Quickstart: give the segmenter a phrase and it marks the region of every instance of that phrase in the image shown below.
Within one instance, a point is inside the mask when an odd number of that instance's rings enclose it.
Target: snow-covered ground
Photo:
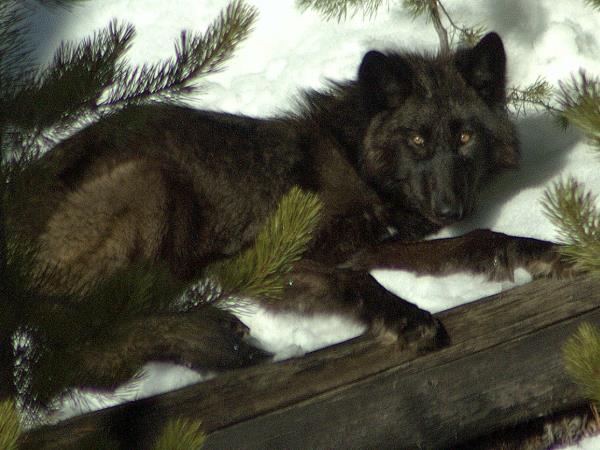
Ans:
[[[353,78],[363,54],[370,49],[402,48],[436,50],[438,42],[433,27],[422,19],[412,20],[400,0],[392,1],[373,19],[364,19],[360,14],[344,22],[326,22],[316,13],[299,11],[292,0],[247,0],[259,9],[260,16],[254,31],[221,73],[210,77],[204,83],[204,92],[191,102],[197,107],[264,116],[292,106],[294,98],[302,88],[324,87],[327,79]],[[564,0],[557,2],[542,0],[447,0],[444,4],[457,22],[470,26],[481,25],[502,35],[508,55],[509,85],[524,86],[542,76],[555,85],[583,68],[600,76],[600,14],[587,7],[583,0]],[[555,229],[543,214],[540,202],[544,190],[556,180],[571,174],[600,194],[600,160],[575,130],[561,131],[547,116],[530,114],[517,120],[522,144],[523,161],[520,171],[502,174],[484,192],[480,208],[474,217],[439,233],[440,237],[458,235],[475,228],[488,228],[506,233],[552,240],[556,238]],[[34,18],[34,38],[40,61],[46,61],[62,39],[79,39],[108,24],[110,19],[115,18],[134,23],[138,36],[128,56],[133,63],[150,62],[172,55],[174,42],[182,29],[203,31],[226,4],[227,0],[91,0],[69,11],[40,9]],[[362,327],[335,317],[304,318],[288,314],[275,316],[258,309],[241,317],[251,327],[253,336],[281,358],[296,355],[360,334]],[[514,284],[488,282],[482,278],[468,274],[458,274],[442,278],[422,277],[399,271],[379,271],[374,274],[387,288],[431,311],[438,311],[507,289]],[[145,377],[118,399],[148,395],[198,380],[200,376],[184,368],[167,368],[162,364],[147,365]],[[62,410],[66,416],[87,409],[91,404],[78,402]],[[518,273],[517,283],[529,281],[528,274]]]

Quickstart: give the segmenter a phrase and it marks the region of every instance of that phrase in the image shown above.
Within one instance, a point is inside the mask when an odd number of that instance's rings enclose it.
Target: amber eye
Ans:
[[[415,134],[410,137],[410,142],[416,146],[422,146],[425,144],[425,140],[423,136],[419,134]]]
[[[472,136],[470,132],[464,131],[463,130],[460,134],[460,144],[463,145],[468,144],[466,143],[470,142]]]

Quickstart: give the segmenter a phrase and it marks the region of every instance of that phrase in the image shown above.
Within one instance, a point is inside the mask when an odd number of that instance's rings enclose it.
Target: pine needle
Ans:
[[[0,448],[4,450],[17,450],[18,446],[17,442],[22,430],[21,429],[19,417],[15,404],[13,400],[5,400],[0,403]]]
[[[563,362],[566,371],[569,375],[580,387],[584,395],[595,402],[600,404],[600,330],[596,327],[588,323],[584,322],[579,327],[575,334],[567,340],[562,350]]]
[[[600,0],[584,0],[586,4],[592,8],[600,11]]]
[[[466,46],[470,47],[474,47],[483,37],[487,31],[487,29],[485,26],[479,25],[481,26],[467,27],[460,28],[459,33],[459,43]]]
[[[291,270],[293,263],[299,260],[310,244],[319,221],[322,205],[316,194],[304,192],[295,186],[282,198],[276,211],[267,221],[258,235],[252,248],[229,260],[209,266],[208,277],[217,280],[224,292],[233,295],[274,299],[279,298],[283,290],[282,277]]]
[[[220,71],[239,43],[245,39],[251,31],[258,14],[256,8],[246,5],[242,0],[234,0],[209,27],[203,35],[183,30],[180,39],[175,46],[175,57],[156,64],[145,64],[140,67],[130,68],[122,65],[116,75],[115,86],[101,106],[108,106],[126,102],[131,102],[152,99],[157,100],[176,99],[193,92],[195,87],[192,83],[196,78]]]
[[[558,229],[559,233],[559,239],[564,245],[559,250],[563,255],[575,261],[583,269],[595,272],[600,271],[600,214],[596,207],[596,197],[584,189],[584,186],[571,177],[566,181],[561,181],[556,183],[544,193],[544,198],[542,202],[545,213]]]
[[[201,430],[201,423],[198,421],[193,421],[186,419],[175,419],[169,421],[162,430],[162,432],[153,446],[151,450],[199,450],[203,445],[206,438],[205,434]]]
[[[577,76],[573,76],[569,82],[560,83],[559,103],[562,109],[562,113],[566,120],[580,128],[592,142],[596,147],[600,149],[600,81],[596,78],[590,78],[582,69]]]
[[[13,95],[12,88],[26,86],[37,69],[32,61],[31,54],[32,49],[27,40],[27,34],[31,31],[26,20],[30,11],[26,4],[17,0],[2,0],[0,4],[0,102],[4,103],[6,98]],[[0,110],[0,117],[4,115],[4,110]]]
[[[541,109],[552,112],[557,112],[557,109],[551,106],[550,104],[554,91],[551,84],[542,77],[538,77],[532,84],[523,88],[516,86],[511,88],[507,95],[507,102],[513,109],[517,116],[524,114],[530,109],[537,110]]]
[[[13,125],[25,130],[40,130],[52,126],[62,125],[75,119],[78,114],[95,109],[105,90],[113,84],[118,65],[117,62],[129,48],[134,35],[134,28],[130,25],[112,21],[107,28],[95,32],[92,37],[86,38],[77,44],[69,43],[62,43],[56,52],[50,66],[37,77],[31,85],[18,92],[12,102],[10,121]]]
[[[361,11],[364,18],[373,18],[380,7],[384,4],[388,4],[389,0],[296,0],[297,7],[304,11],[309,9],[313,9],[320,14],[327,20],[335,19],[339,22],[349,17],[353,17]]]
[[[406,8],[413,19],[426,15],[426,19],[429,20],[430,18],[430,10],[431,2],[428,0],[403,0],[403,4],[404,8]]]
[[[40,3],[46,6],[67,8],[65,9],[67,9],[78,4],[83,3],[90,0],[36,0]]]

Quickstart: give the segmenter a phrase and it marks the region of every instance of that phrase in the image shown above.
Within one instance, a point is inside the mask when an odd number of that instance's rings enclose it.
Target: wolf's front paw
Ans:
[[[586,272],[574,260],[565,255],[561,252],[562,246],[551,242],[534,239],[522,238],[515,248],[516,256],[522,266],[529,272],[533,278],[570,278]]]
[[[406,317],[399,317],[394,320],[387,318],[375,319],[371,324],[370,331],[377,339],[386,344],[394,344],[399,346],[401,350],[412,348],[418,351],[424,351],[433,350],[448,345],[449,338],[445,329],[440,321],[431,317],[430,319],[422,320],[407,319]]]
[[[419,308],[413,304],[393,295],[379,285],[376,289],[372,289],[368,298],[365,298],[364,311],[371,333],[384,343],[396,343],[401,349],[413,348],[419,351],[432,350],[446,345],[450,342],[448,335],[442,323],[428,312]]]
[[[528,271],[533,278],[568,278],[584,272],[577,264],[560,252],[561,246],[552,242],[526,237],[517,237],[487,230],[476,230],[463,237],[467,239],[467,252],[465,256],[473,261],[477,272],[487,272],[491,279],[496,280],[514,279],[514,269],[521,267]]]

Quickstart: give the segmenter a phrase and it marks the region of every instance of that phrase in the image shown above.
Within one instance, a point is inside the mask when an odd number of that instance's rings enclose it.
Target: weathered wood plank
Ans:
[[[542,280],[439,314],[452,338],[452,346],[417,358],[412,354],[399,352],[392,346],[383,346],[365,337],[308,355],[304,358],[227,373],[213,380],[170,393],[76,418],[54,427],[44,427],[29,433],[24,442],[26,448],[40,448],[50,443],[62,448],[91,431],[134,415],[140,437],[148,430],[157,429],[167,417],[182,416],[201,419],[210,436],[206,448],[313,448],[408,447],[441,448],[509,424],[580,404],[583,400],[562,372],[559,351],[562,342],[583,319],[600,324],[600,281],[588,277],[566,281]]]
[[[575,387],[564,375],[557,353],[561,345],[582,319],[578,318],[549,327],[539,332],[466,356],[455,354],[455,359],[418,370],[397,367],[298,404],[221,430],[211,435],[206,449],[241,447],[245,449],[284,448],[423,448],[432,449],[449,448],[485,433],[572,406],[581,400]],[[600,311],[585,315],[586,319],[600,324]],[[555,348],[553,356],[549,351]]]

